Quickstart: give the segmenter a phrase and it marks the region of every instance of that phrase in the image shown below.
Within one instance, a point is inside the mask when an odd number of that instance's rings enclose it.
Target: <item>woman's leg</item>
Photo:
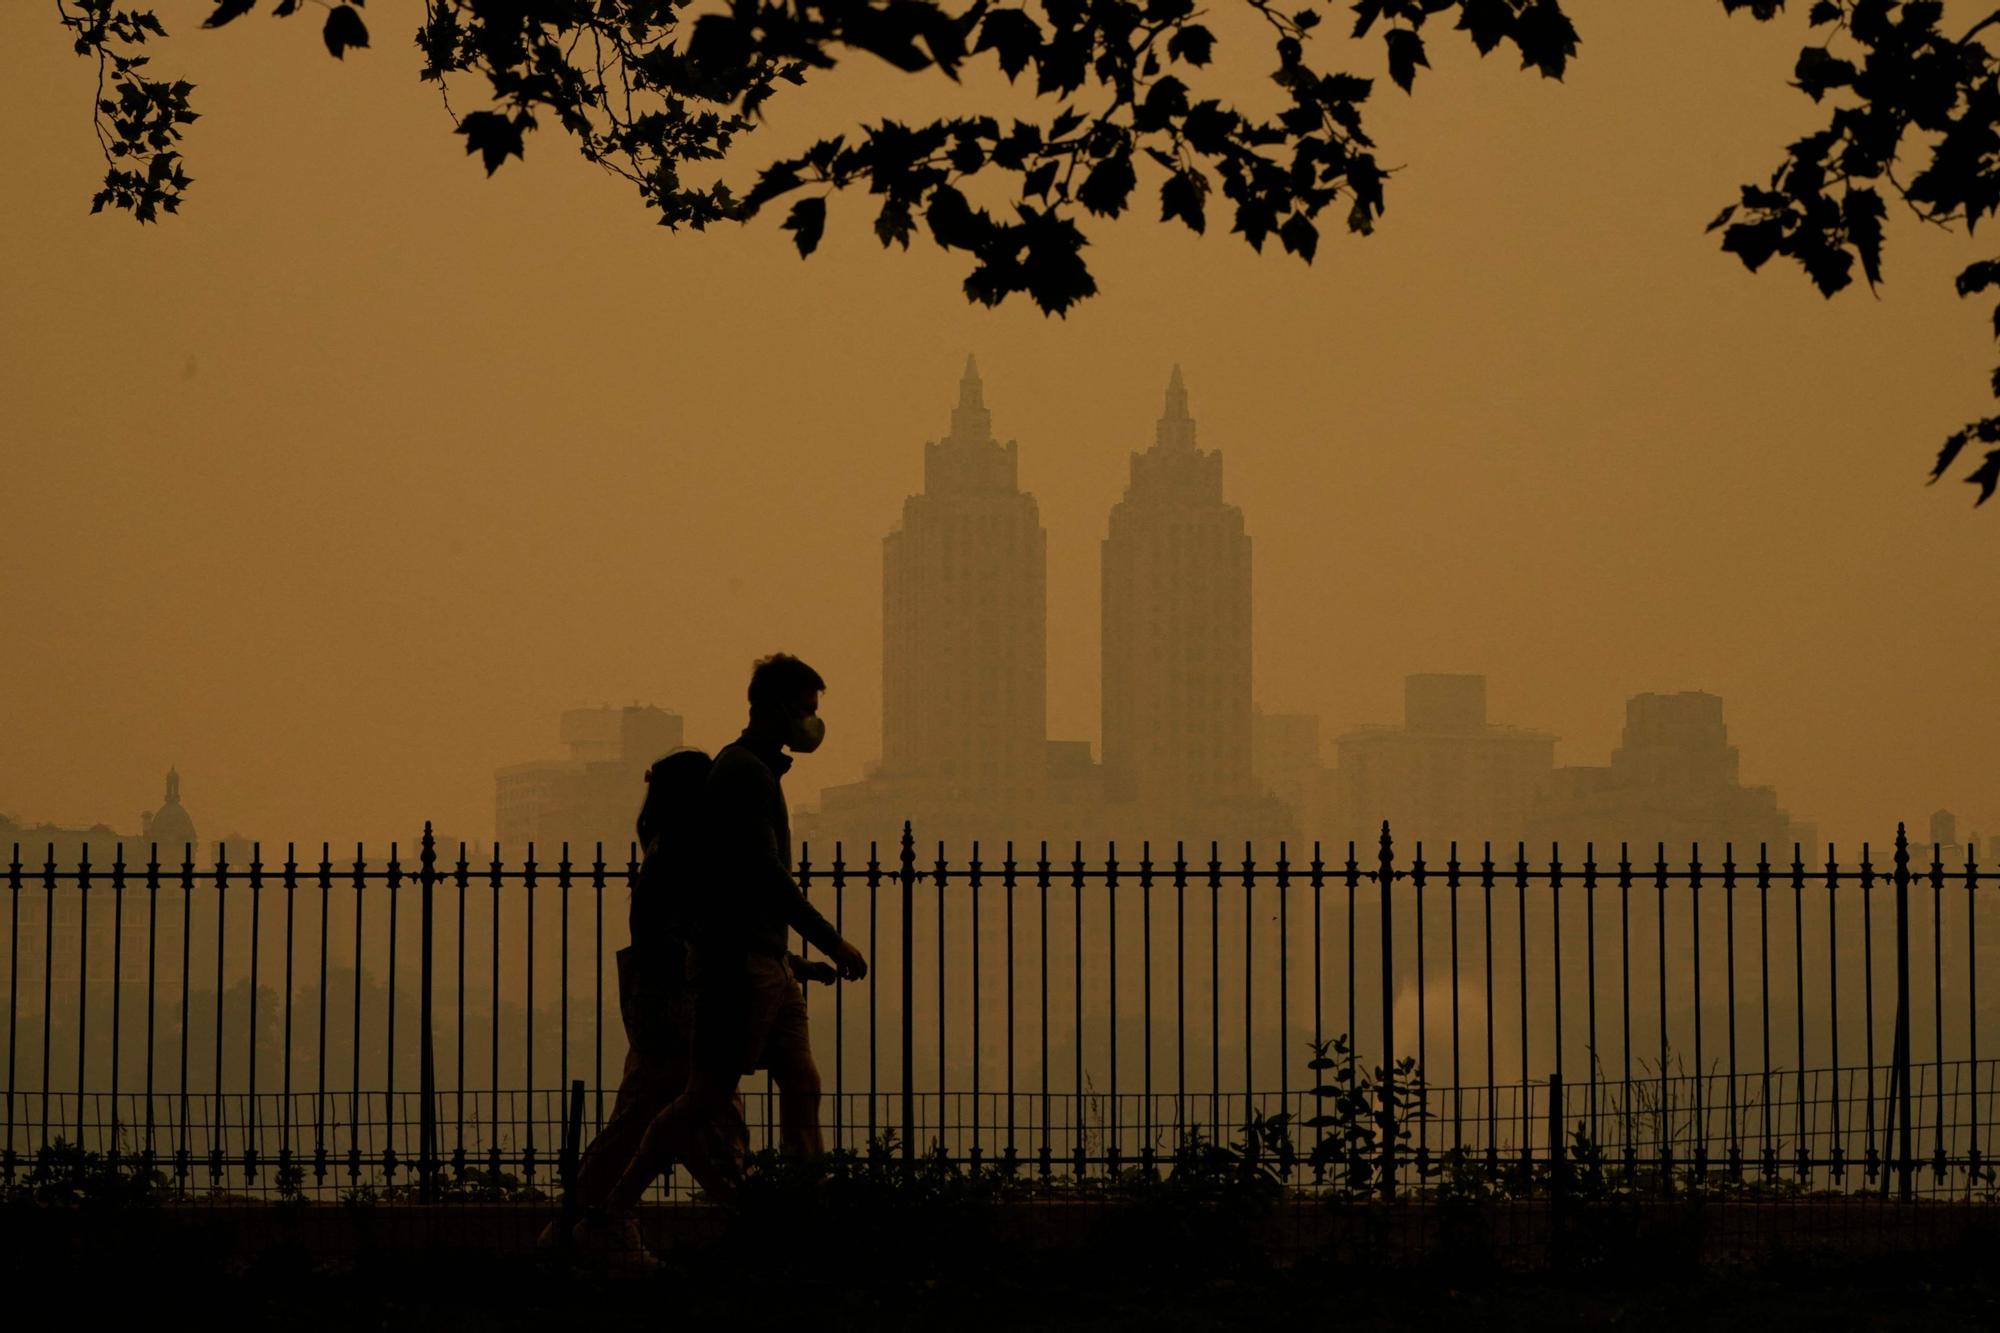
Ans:
[[[605,1207],[616,1213],[634,1208],[646,1189],[668,1162],[678,1160],[688,1165],[701,1181],[704,1190],[716,1198],[728,1198],[740,1175],[740,1162],[713,1162],[702,1141],[714,1133],[714,1127],[737,1112],[736,1093],[741,1074],[698,1069],[690,1076],[686,1088],[647,1126],[634,1155],[609,1194]]]
[[[669,1070],[643,1056],[637,1048],[628,1049],[622,1078],[610,1117],[586,1149],[578,1169],[576,1184],[579,1205],[585,1209],[603,1208],[613,1188],[639,1148],[648,1127],[680,1091],[685,1081],[684,1070]]]

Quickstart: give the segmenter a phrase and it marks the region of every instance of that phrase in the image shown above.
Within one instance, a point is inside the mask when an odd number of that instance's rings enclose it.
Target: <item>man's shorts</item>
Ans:
[[[694,1064],[702,1072],[737,1076],[767,1067],[781,1076],[811,1059],[804,994],[784,957],[757,953],[721,964],[697,953],[694,981]]]

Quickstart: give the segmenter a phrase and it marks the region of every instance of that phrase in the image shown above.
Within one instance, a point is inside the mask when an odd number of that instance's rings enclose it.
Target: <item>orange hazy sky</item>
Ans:
[[[1633,692],[1700,688],[1722,694],[1745,774],[1830,835],[1881,840],[1944,804],[1981,832],[2000,831],[1999,510],[1972,511],[1968,487],[1922,484],[1937,439],[1985,406],[1990,311],[1952,296],[1950,276],[1980,249],[1896,218],[1883,291],[1823,302],[1793,269],[1748,276],[1702,225],[1824,113],[1786,85],[1804,16],[1756,26],[1705,0],[1575,0],[1581,57],[1560,85],[1440,32],[1414,98],[1378,79],[1372,126],[1397,174],[1376,236],[1328,235],[1315,266],[1138,216],[1091,229],[1100,294],[1065,320],[967,305],[957,259],[877,247],[866,200],[837,201],[821,254],[801,263],[774,217],[711,235],[669,233],[550,130],[490,182],[464,153],[405,41],[414,6],[370,6],[376,48],[331,61],[307,19],[197,31],[207,2],[167,0],[159,65],[199,84],[189,207],[157,228],[85,213],[101,164],[88,120],[94,82],[45,5],[0,6],[0,332],[1,812],[131,830],[173,763],[203,833],[340,841],[491,831],[494,766],[554,754],[561,708],[645,700],[683,711],[699,744],[734,732],[749,660],[779,647],[805,655],[829,678],[827,747],[794,771],[793,801],[855,776],[879,751],[880,540],[920,481],[921,443],[942,433],[964,355],[977,352],[999,435],[1016,439],[1048,533],[1051,733],[1096,740],[1098,542],[1176,361],[1254,540],[1256,689],[1262,708],[1317,712],[1328,730],[1396,718],[1407,671],[1484,671],[1495,719],[1558,732],[1558,763],[1605,763]],[[877,102],[1011,105],[1004,85],[903,79],[857,61],[773,116],[772,144],[847,125]],[[1374,42],[1333,63],[1381,75]]]

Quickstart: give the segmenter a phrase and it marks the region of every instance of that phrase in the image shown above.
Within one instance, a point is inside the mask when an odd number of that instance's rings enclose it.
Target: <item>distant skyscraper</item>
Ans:
[[[1019,489],[1017,445],[995,440],[975,361],[968,356],[948,436],[924,446],[924,491],[905,500],[901,526],[884,539],[883,673],[883,777],[894,783],[916,783],[937,801],[974,799],[1019,807],[1039,797],[1049,765],[1046,725],[1046,539],[1035,498]]]
[[[1222,456],[1199,448],[1180,369],[1174,367],[1152,448],[1133,455],[1127,493],[1112,509],[1102,551],[1102,752],[1107,790],[1114,801],[1135,801],[1146,824],[1165,828],[1172,820],[1193,837],[1218,809],[1252,797],[1251,546],[1240,510],[1222,499]]]

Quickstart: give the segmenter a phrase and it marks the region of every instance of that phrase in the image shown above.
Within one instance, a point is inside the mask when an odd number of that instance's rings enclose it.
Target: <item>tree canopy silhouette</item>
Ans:
[[[692,13],[690,0],[427,0],[415,40],[422,78],[439,84],[466,151],[494,173],[547,121],[562,128],[588,160],[628,180],[667,228],[745,222],[777,204],[802,257],[818,248],[831,198],[842,190],[870,195],[880,243],[907,248],[920,229],[939,247],[967,255],[966,297],[990,306],[1021,293],[1052,315],[1095,293],[1084,226],[1133,209],[1144,169],[1161,217],[1204,233],[1215,213],[1259,252],[1270,239],[1310,264],[1326,217],[1366,235],[1383,215],[1387,175],[1363,120],[1375,79],[1324,65],[1325,45],[1380,69],[1405,93],[1413,91],[1433,40],[1468,40],[1482,56],[1502,49],[1545,78],[1562,78],[1580,35],[1558,0],[1237,0],[1262,21],[1281,110],[1247,111],[1210,68],[1219,42],[1191,0],[725,0]],[[1788,145],[1768,182],[1745,185],[1709,228],[1753,272],[1775,256],[1791,260],[1829,298],[1853,283],[1855,264],[1871,288],[1881,281],[1884,220],[1893,200],[1927,223],[1971,232],[2000,206],[2000,62],[1987,42],[2000,32],[2000,9],[1955,37],[1944,31],[1941,0],[1812,0],[1792,84],[1830,112],[1825,128]],[[146,222],[178,210],[191,183],[179,146],[193,119],[190,83],[153,76],[146,47],[166,33],[154,10],[101,0],[56,0],[77,52],[97,61],[96,129],[108,166],[91,211],[110,205]],[[869,55],[911,75],[933,69],[952,79],[990,62],[1012,83],[1027,79],[1046,113],[1031,119],[965,114],[913,125],[885,117],[743,170],[745,147],[771,97],[833,69],[847,55]],[[1990,447],[1968,476],[1982,505],[2000,486],[2000,413],[1971,421],[1944,440],[1930,478],[1945,476],[1973,442]],[[371,44],[361,0],[271,0],[271,16],[323,11],[320,35],[334,58]],[[2000,286],[2000,260],[1979,260],[1957,275],[1962,297]],[[1785,0],[1721,0],[1723,10],[1770,22],[1786,10]],[[259,8],[259,0],[213,0],[204,27],[222,27]]]

